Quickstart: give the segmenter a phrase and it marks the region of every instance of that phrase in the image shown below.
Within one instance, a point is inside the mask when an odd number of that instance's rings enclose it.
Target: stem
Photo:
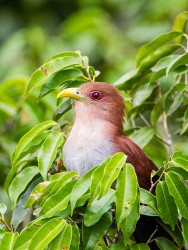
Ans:
[[[88,77],[90,82],[93,82],[93,79],[92,79],[90,74],[87,68],[84,63],[83,58],[82,61],[86,74]]]
[[[0,221],[4,224],[6,228],[9,232],[13,232],[12,228],[8,225],[4,219],[5,218],[0,218]]]
[[[163,112],[162,118],[163,122],[163,126],[165,134],[166,134],[168,146],[169,146],[170,154],[174,153],[173,152],[173,148],[172,144],[171,135],[169,132],[167,121],[167,117],[165,112]]]
[[[169,144],[170,143],[166,141],[162,139],[162,138],[155,134],[155,137],[159,140],[165,144],[170,148],[172,146]],[[139,113],[139,115],[141,118],[145,123],[148,127],[152,127],[151,126],[149,123],[141,113]]]
[[[156,229],[154,231],[151,235],[146,243],[147,244],[148,244],[152,241],[151,240],[157,231],[158,229],[158,225],[156,225]]]
[[[158,183],[162,178],[171,161],[171,157],[169,157],[169,159],[161,174],[157,180],[153,183],[152,184],[149,190],[149,191],[151,194]]]
[[[139,115],[140,117],[145,123],[148,127],[151,127],[150,123],[146,120],[144,116],[139,112]]]

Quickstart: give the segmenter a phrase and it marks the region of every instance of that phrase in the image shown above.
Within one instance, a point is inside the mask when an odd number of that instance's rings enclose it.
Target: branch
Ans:
[[[148,244],[152,241],[151,240],[155,234],[158,230],[158,225],[156,225],[156,229],[154,231],[151,235],[146,243],[147,244]]]
[[[158,183],[162,178],[171,161],[171,156],[170,156],[168,161],[161,174],[157,180],[153,183],[152,184],[149,190],[149,191],[151,194]]]
[[[9,232],[13,232],[12,228],[9,226],[3,218],[0,218],[0,221],[4,224],[6,228]]]

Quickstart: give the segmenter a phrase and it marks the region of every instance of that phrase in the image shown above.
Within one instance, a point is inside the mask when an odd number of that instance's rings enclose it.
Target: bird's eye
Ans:
[[[95,100],[99,100],[103,97],[102,96],[98,91],[92,91],[89,95],[91,99]]]

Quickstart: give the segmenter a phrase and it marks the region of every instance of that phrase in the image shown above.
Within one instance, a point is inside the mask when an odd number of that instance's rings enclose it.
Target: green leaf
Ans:
[[[178,225],[175,226],[175,230],[173,232],[172,228],[168,225],[162,222],[161,220],[157,220],[157,221],[172,238],[177,245],[178,245],[179,249],[182,249],[183,245],[183,240],[182,233]]]
[[[117,178],[122,168],[125,164],[127,156],[125,156],[125,154],[121,152],[119,152],[110,157],[109,163],[104,165],[104,170],[103,175],[99,183],[100,187],[100,194],[99,199],[105,195],[110,189],[112,185]],[[95,170],[93,173],[93,177],[95,174]]]
[[[74,80],[75,79],[80,76],[84,76],[83,75],[82,71],[76,68],[70,68],[72,69],[61,70],[51,75],[47,80],[42,86],[40,90],[40,93],[39,98],[41,98],[48,94],[48,93],[52,91],[63,84],[64,83],[68,81]]]
[[[157,184],[156,191],[156,196],[158,209],[160,213],[160,216],[164,223],[165,223],[169,224],[172,228],[173,231],[174,229],[178,219],[178,212],[174,199],[169,193],[167,185],[165,181],[161,181]]]
[[[141,129],[135,131],[134,133],[129,136],[130,138],[131,139],[136,143],[142,148],[144,148],[150,141],[154,136],[154,129],[149,127],[144,127],[140,128]]]
[[[157,237],[155,240],[156,243],[159,248],[159,249],[164,250],[178,250],[178,248],[169,240],[163,237]]]
[[[136,59],[138,67],[142,63],[145,58],[147,58],[149,54],[151,54],[163,45],[169,42],[175,38],[183,34],[180,32],[172,31],[174,32],[171,32],[160,35],[154,39],[150,42],[146,44],[141,47],[140,48],[137,53],[137,57]]]
[[[164,107],[166,112],[168,116],[172,115],[179,107],[182,103],[183,102],[184,94],[183,92],[186,88],[186,84],[184,83],[181,83],[177,84],[170,89],[166,95],[166,96],[164,100]]]
[[[34,235],[31,239],[28,250],[39,250],[43,249],[59,234],[64,227],[66,223],[66,222],[64,219],[60,218],[54,218],[44,224]]]
[[[5,214],[7,210],[7,206],[3,203],[0,203],[0,214],[3,215]]]
[[[186,26],[188,18],[188,11],[184,11],[180,13],[176,18],[173,25],[173,31],[177,31],[182,32],[184,33],[186,30]],[[184,37],[178,37],[174,40],[176,40],[176,42],[180,43],[182,42],[182,38]]]
[[[158,100],[155,104],[151,112],[150,120],[153,127],[154,126],[155,126],[159,118],[163,112],[164,110],[164,96],[165,98],[164,94],[162,97],[158,99]]]
[[[6,189],[8,189],[9,186],[16,173],[18,168],[19,168],[19,162],[25,149],[27,148],[29,144],[32,144],[32,142],[36,137],[40,136],[40,134],[51,127],[55,126],[59,126],[58,125],[56,122],[52,121],[46,121],[42,123],[37,125],[24,135],[20,140],[12,155],[12,168],[7,177],[5,184]]]
[[[180,152],[176,152],[172,155],[171,164],[177,166],[175,167],[179,167],[182,168],[188,172],[188,156],[183,154]]]
[[[52,195],[48,198],[47,199],[42,206],[42,209],[40,213],[41,218],[47,218],[51,217],[57,213],[59,211],[65,209],[69,202],[70,198],[70,194],[76,182],[76,180],[72,180],[74,181],[71,181],[61,188],[56,193]]]
[[[184,114],[183,120],[183,124],[180,134],[183,135],[188,129],[188,108],[187,108]]]
[[[119,89],[125,90],[126,89],[132,86],[132,81],[134,82],[135,79],[139,76],[138,73],[138,69],[135,69],[130,71],[124,75],[113,84],[113,85]]]
[[[15,250],[19,249],[20,250],[24,249],[28,249],[29,244],[32,238],[37,232],[46,222],[51,221],[51,219],[46,219],[42,220],[39,220],[33,221],[24,228],[21,232],[15,243],[14,248]]]
[[[24,169],[13,179],[13,180],[10,186],[8,191],[9,193],[10,198],[12,202],[12,208],[13,210],[15,206],[19,197],[23,191],[24,191],[27,186],[31,181],[39,172],[37,167],[28,167]]]
[[[169,172],[165,174],[165,178],[167,183],[168,189],[170,193],[174,198],[176,205],[180,211],[181,215],[186,219],[188,219],[188,198],[187,200],[188,194],[188,189],[186,185],[178,174],[171,172]]]
[[[65,226],[63,228],[62,232],[55,237],[51,243],[48,249],[49,250],[66,249],[70,249],[70,246],[72,238],[72,229],[71,225],[67,224],[65,224]]]
[[[166,73],[167,75],[171,72],[177,68],[182,65],[186,65],[188,62],[188,53],[187,53],[180,55],[180,56],[170,63],[168,67],[167,68]]]
[[[72,238],[70,248],[72,250],[79,250],[80,242],[80,234],[79,229],[76,224],[75,225],[71,225],[72,229]]]
[[[137,244],[134,243],[130,245],[130,250],[150,250],[150,247],[147,245],[143,243]]]
[[[181,47],[179,44],[175,44],[173,45],[167,45],[160,47],[156,50],[149,54],[148,55],[148,56],[144,58],[140,66],[139,67],[139,73],[142,73],[148,70],[154,66],[160,59],[165,57],[169,55]]]
[[[97,198],[92,201],[92,202],[88,204],[84,218],[84,225],[89,227],[97,223],[103,215],[104,214],[109,211],[109,210],[112,206],[115,200],[115,190],[110,189],[107,194],[100,199],[98,200]]]
[[[14,230],[16,230],[20,224],[26,217],[28,215],[29,209],[25,209],[25,205],[28,198],[33,188],[40,182],[41,178],[40,177],[35,179],[29,184],[29,185],[24,192],[20,197],[19,200],[16,205],[14,209],[12,214],[11,225],[13,226]]]
[[[156,197],[155,196],[146,190],[141,188],[140,189],[140,202],[146,205],[147,205],[152,209],[158,214],[159,214],[159,210],[158,212]]]
[[[152,84],[146,83],[142,85],[133,93],[132,97],[133,99],[133,107],[135,107],[139,106],[151,95],[153,91],[157,86],[158,85],[154,83]]]
[[[79,180],[78,181],[75,185],[71,193],[70,198],[71,209],[71,213],[72,215],[75,208],[76,204],[80,197],[82,197],[89,189],[91,182],[91,176],[93,172],[94,170],[95,172],[96,167],[92,169],[87,173]]]
[[[53,119],[57,121],[59,118],[60,118],[67,112],[71,109],[72,105],[72,100],[70,99],[64,99],[62,103],[60,104],[56,110],[53,115]]]
[[[44,180],[47,180],[47,175],[48,171],[52,165],[53,162],[56,156],[58,148],[61,146],[62,146],[64,140],[63,133],[61,132],[56,131],[52,131],[46,138],[42,145],[42,146],[38,154],[38,158],[37,156],[38,162],[38,166],[41,174]]]
[[[116,191],[115,195],[116,199],[116,218],[118,226],[119,227],[126,216],[128,216],[133,208],[135,201],[137,197],[138,187],[137,177],[134,168],[131,164],[127,163],[123,169],[120,173],[117,179]]]
[[[38,93],[40,88],[47,80],[51,75],[60,70],[65,69],[71,66],[80,65],[82,65],[82,61],[80,55],[79,55],[76,57],[69,56],[57,57],[45,63],[39,68],[34,72],[29,80],[27,90],[30,94],[34,94]]]
[[[18,232],[13,233],[11,232],[6,232],[3,237],[1,241],[0,242],[0,249],[5,250],[12,250],[14,249],[14,245],[17,238],[19,234],[18,233]]]
[[[43,193],[45,188],[49,185],[50,182],[48,181],[40,183],[32,190],[32,192],[29,197],[25,206],[25,208],[31,207],[40,197]]]
[[[188,247],[188,220],[187,220],[183,218],[182,217],[181,224],[182,228],[182,232],[184,240],[184,245],[186,250]]]
[[[112,218],[110,214],[108,213],[107,213],[102,216],[102,218],[96,224],[90,227],[87,227],[83,225],[82,231],[82,235],[83,245],[85,250],[93,250],[96,245],[100,240],[103,235],[107,232],[112,222]]]
[[[127,245],[129,239],[132,235],[135,230],[136,226],[136,224],[140,216],[139,208],[140,204],[140,199],[139,194],[138,194],[133,206],[133,208],[128,216],[123,220],[121,224],[121,228],[123,235],[125,245]]]

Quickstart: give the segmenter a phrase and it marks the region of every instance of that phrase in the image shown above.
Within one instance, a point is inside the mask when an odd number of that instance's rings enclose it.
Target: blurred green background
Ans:
[[[71,51],[80,50],[82,54],[89,57],[91,65],[101,72],[97,80],[104,81],[112,83],[128,71],[134,68],[136,52],[141,45],[149,41],[158,35],[171,30],[172,24],[175,17],[182,11],[186,10],[187,6],[187,0],[159,0],[155,1],[143,0],[75,0],[70,1],[56,0],[52,1],[48,0],[1,0],[0,3],[0,173],[0,202],[7,202],[8,199],[3,188],[4,181],[11,166],[10,161],[10,157],[13,150],[21,136],[33,126],[47,119],[51,119],[56,106],[56,102],[54,98],[49,96],[45,98],[38,103],[34,101],[34,97],[24,95],[27,81],[32,73],[47,59],[52,55],[64,51]]]

